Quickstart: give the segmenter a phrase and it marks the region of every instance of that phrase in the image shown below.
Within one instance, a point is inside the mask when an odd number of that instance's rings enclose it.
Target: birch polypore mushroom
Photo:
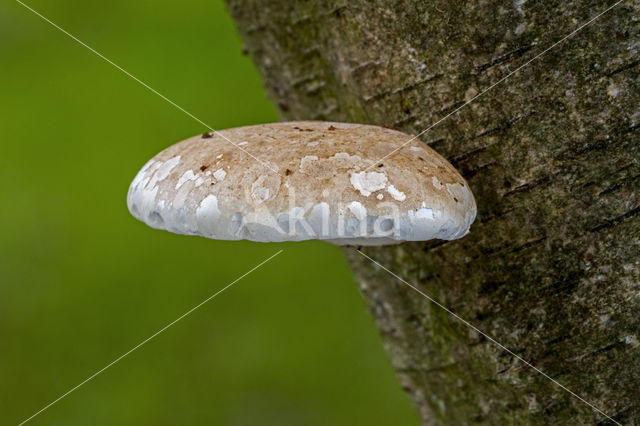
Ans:
[[[215,239],[272,242],[318,239],[341,245],[378,245],[435,239],[453,240],[465,236],[476,215],[475,201],[467,183],[451,164],[423,143],[402,132],[377,126],[329,122],[304,121],[256,125],[225,130],[193,137],[165,149],[144,165],[130,185],[127,201],[129,209],[134,216],[154,228]]]

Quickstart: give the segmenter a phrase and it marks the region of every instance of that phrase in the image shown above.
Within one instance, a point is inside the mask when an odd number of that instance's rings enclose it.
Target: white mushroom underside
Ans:
[[[289,211],[272,214],[259,212],[226,214],[221,213],[216,197],[211,195],[204,200],[194,214],[179,208],[173,208],[172,203],[163,203],[147,204],[144,193],[132,193],[130,205],[134,216],[152,227],[186,235],[199,235],[208,238],[226,240],[238,240],[245,239],[264,242],[301,241],[312,239],[326,240],[338,244],[348,244],[371,245],[387,244],[391,241],[417,241],[435,239],[453,240],[462,237],[467,231],[467,226],[446,218],[438,211],[434,211],[428,208],[404,212],[400,217],[368,215],[364,212],[358,212],[360,218],[350,213],[341,213],[322,208],[322,204],[318,204],[309,209],[297,207]]]
[[[264,242],[301,241],[312,239],[324,240],[340,245],[380,245],[398,242],[437,239],[451,240],[459,238],[465,234],[474,218],[475,212],[463,218],[450,217],[439,210],[429,207],[426,200],[419,209],[383,214],[371,214],[359,201],[353,201],[343,206],[332,208],[324,202],[302,206],[294,206],[287,211],[273,212],[259,206],[251,212],[236,211],[231,213],[225,210],[216,196],[212,194],[205,197],[195,209],[185,207],[185,202],[179,190],[172,196],[159,196],[157,186],[178,162],[179,158],[162,163],[149,162],[138,174],[131,185],[127,199],[129,208],[134,216],[154,228],[166,230],[179,234],[196,235],[214,239],[229,240],[245,239]],[[193,180],[192,174],[186,174],[176,187],[186,186],[186,181]],[[458,197],[470,197],[468,191],[453,189]]]

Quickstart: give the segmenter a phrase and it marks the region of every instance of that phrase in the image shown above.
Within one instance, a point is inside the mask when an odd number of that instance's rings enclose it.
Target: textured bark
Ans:
[[[470,235],[455,242],[412,243],[363,251],[448,307],[623,424],[640,424],[640,53],[640,1],[627,0],[583,30],[420,137],[447,158],[465,175],[478,201],[479,215]],[[610,6],[614,1],[456,1],[362,0],[340,1],[226,0],[249,52],[263,77],[270,97],[277,103],[283,119],[317,119],[373,123],[395,127],[415,135]],[[345,251],[404,389],[411,397],[424,424],[610,424],[608,420],[393,278],[351,249]]]

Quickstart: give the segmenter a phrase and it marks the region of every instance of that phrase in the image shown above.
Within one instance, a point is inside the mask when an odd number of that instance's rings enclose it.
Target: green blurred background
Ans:
[[[278,250],[285,252],[28,423],[52,425],[161,425],[190,424],[251,425],[416,425],[415,415],[392,372],[374,326],[339,249],[325,243],[271,244],[214,241],[153,230],[131,218],[124,203],[128,184],[145,161],[170,144],[206,129],[12,0],[0,3],[0,424],[17,424]],[[220,0],[130,1],[31,0],[27,3],[213,127],[224,128],[278,120],[276,112],[265,97],[258,74],[245,55],[231,19]]]

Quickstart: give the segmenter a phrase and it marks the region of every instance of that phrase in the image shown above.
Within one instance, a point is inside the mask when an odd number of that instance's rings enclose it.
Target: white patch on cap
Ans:
[[[399,201],[403,201],[406,199],[406,195],[402,192],[396,189],[393,185],[388,185],[387,190],[389,193],[395,200]]]
[[[215,180],[221,181],[225,179],[226,175],[227,174],[225,170],[221,169],[220,169],[215,172],[214,172],[213,176],[217,179]]]
[[[196,211],[196,215],[199,221],[210,223],[216,220],[220,215],[220,211],[218,207],[218,201],[216,196],[212,194],[203,199]]]
[[[173,168],[178,164],[180,160],[180,156],[177,156],[170,159],[163,163],[159,163],[149,182],[144,186],[151,188],[156,187],[157,183],[163,181],[170,173]]]
[[[184,205],[191,191],[189,187],[187,186],[183,186],[183,187],[179,189],[176,193],[176,194],[171,203],[172,208],[177,209],[181,209]]]
[[[434,214],[432,209],[430,208],[423,207],[416,211],[415,216],[418,219],[434,219]]]
[[[435,188],[439,190],[441,190],[445,187],[444,186],[434,175],[432,178],[432,183]]]
[[[385,196],[381,193],[380,193],[376,196],[378,200],[382,200],[384,197]]]
[[[332,157],[334,158],[338,158],[349,159],[351,157],[348,153],[344,152],[339,152],[341,153],[337,153]]]
[[[348,208],[354,216],[360,220],[364,220],[366,218],[367,212],[366,208],[360,203],[356,201],[353,201],[347,206]]]
[[[171,171],[180,162],[180,156],[176,156],[164,162],[148,162],[138,174],[132,183],[129,190],[127,201],[130,211],[138,218],[155,227],[160,227],[162,223],[160,214],[156,212],[156,206],[155,201],[159,191],[158,183],[167,178]],[[147,222],[151,219],[151,223]]]
[[[163,162],[158,162],[151,160],[147,162],[137,174],[131,184],[130,187],[135,190],[144,181],[143,187],[147,184],[152,174]]]
[[[151,188],[143,188],[139,195],[140,203],[144,210],[152,210],[154,206],[155,199],[158,191],[158,187],[156,185]]]
[[[180,160],[180,156],[176,156],[168,160],[158,168],[154,177],[157,181],[161,181],[165,179],[170,173],[173,168],[178,165]]]
[[[350,181],[354,188],[359,191],[362,195],[367,196],[371,195],[371,193],[381,189],[384,189],[387,183],[387,178],[384,173],[376,172],[361,172],[357,173],[353,173],[350,178]]]
[[[238,146],[244,146],[248,145],[248,142],[247,141],[243,141],[243,142],[238,143]]]
[[[216,156],[216,159],[219,159],[223,157],[223,154],[218,154],[220,155]]]
[[[175,187],[176,191],[177,190],[188,181],[197,179],[195,174],[192,170],[188,170],[180,177]]]

